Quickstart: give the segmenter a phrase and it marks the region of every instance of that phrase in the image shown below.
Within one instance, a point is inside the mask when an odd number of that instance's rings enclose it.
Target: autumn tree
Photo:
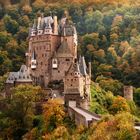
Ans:
[[[121,113],[114,116],[112,116],[110,115],[105,117],[99,122],[95,125],[95,124],[92,125],[90,129],[89,140],[93,140],[91,139],[98,140],[100,139],[105,140],[110,140],[119,139],[123,140],[127,139],[132,140],[136,139],[136,130],[134,129],[134,125],[135,117],[128,113],[124,112]]]
[[[114,114],[119,113],[123,111],[130,112],[131,111],[129,106],[125,98],[121,97],[122,96],[117,96],[114,100],[112,104],[109,109],[112,114]]]
[[[43,113],[46,126],[48,132],[49,132],[53,130],[57,127],[61,125],[62,125],[64,117],[65,117],[65,114],[64,109],[62,105],[62,100],[54,99],[53,100],[49,100],[44,106],[43,109]]]
[[[33,5],[33,9],[37,11],[39,10],[43,10],[43,9],[45,6],[46,5],[44,1],[42,0],[35,0],[35,2],[31,5]]]

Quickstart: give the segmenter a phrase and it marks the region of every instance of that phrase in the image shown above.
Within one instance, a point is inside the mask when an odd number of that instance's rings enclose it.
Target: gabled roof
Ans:
[[[22,65],[19,71],[17,72],[10,72],[8,77],[6,81],[6,83],[14,83],[15,81],[18,82],[32,82],[30,75],[29,70],[26,66],[27,65]]]
[[[73,57],[73,55],[72,55],[70,50],[68,46],[68,42],[64,39],[57,51],[56,54],[57,57]]]
[[[78,62],[74,63],[73,62],[66,73],[66,75],[73,73],[77,73],[79,77],[80,75],[81,77],[81,72],[80,71]]]

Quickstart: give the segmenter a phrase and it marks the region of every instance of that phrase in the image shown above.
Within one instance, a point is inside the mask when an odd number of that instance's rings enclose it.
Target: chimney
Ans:
[[[89,73],[90,78],[91,76],[91,62],[88,63],[89,67],[88,65]]]
[[[57,35],[58,35],[58,27],[57,16],[52,17],[54,18],[54,34]]]
[[[124,98],[128,100],[133,101],[133,86],[124,86]]]

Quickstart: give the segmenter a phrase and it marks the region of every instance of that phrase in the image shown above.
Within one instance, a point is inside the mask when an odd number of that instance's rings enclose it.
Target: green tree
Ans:
[[[17,33],[19,29],[19,25],[17,21],[12,19],[10,16],[6,15],[4,18],[4,21],[7,32],[14,34],[16,34]]]
[[[5,51],[0,51],[0,74],[1,76],[6,73],[9,72],[9,71],[11,67],[12,66],[11,61],[8,57],[8,53]]]
[[[134,94],[134,100],[137,105],[140,106],[140,88],[136,88],[138,89],[135,89]]]
[[[42,92],[40,87],[34,87],[31,85],[20,85],[14,88],[13,89],[12,94],[12,98],[8,100],[5,100],[6,106],[5,105],[6,109],[4,110],[3,111],[3,116],[0,116],[3,118],[1,118],[3,126],[1,129],[1,135],[2,133],[3,137],[6,137],[10,139],[21,139],[22,134],[23,135],[33,127],[34,112],[35,102],[39,100],[41,92]],[[5,122],[6,120],[7,122],[7,123]]]

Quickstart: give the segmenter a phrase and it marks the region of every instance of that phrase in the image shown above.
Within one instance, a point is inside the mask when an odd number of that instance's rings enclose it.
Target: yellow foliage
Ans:
[[[30,14],[32,12],[32,8],[28,5],[25,5],[25,7],[24,5],[22,9],[25,14]]]
[[[109,140],[120,139],[118,140],[127,139],[132,139],[132,140],[136,139],[136,130],[134,128],[134,118],[131,114],[124,112],[121,113],[114,116],[107,116],[104,118],[99,122],[91,126],[90,130],[89,139],[90,140]]]
[[[122,96],[118,96],[114,99],[113,103],[110,108],[111,113],[116,114],[114,113],[119,113],[123,111],[130,112],[130,108],[125,98],[121,97]]]
[[[57,126],[61,125],[62,122],[65,115],[64,109],[62,105],[62,100],[56,99],[52,99],[54,100],[49,100],[45,105],[44,103],[43,109],[43,113],[46,125],[47,126],[48,126],[51,118],[54,117],[55,117],[55,121],[57,122],[55,122]]]

